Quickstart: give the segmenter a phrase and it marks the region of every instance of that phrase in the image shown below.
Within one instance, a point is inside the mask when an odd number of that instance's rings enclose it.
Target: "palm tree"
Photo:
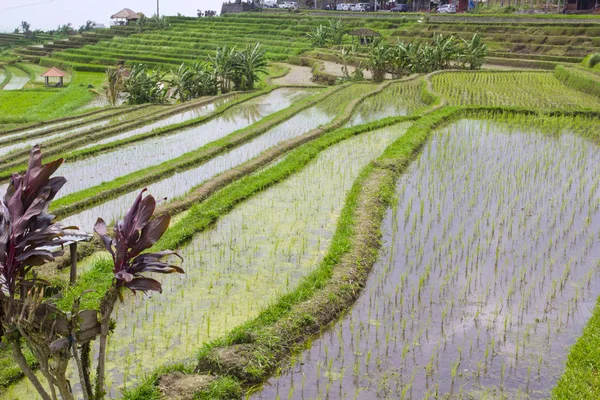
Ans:
[[[410,61],[409,55],[410,43],[408,46],[401,42],[399,42],[396,46],[391,49],[391,59],[390,61],[392,73],[394,78],[399,78],[406,73],[407,68],[409,67]]]
[[[139,33],[142,33],[147,22],[148,22],[148,18],[143,14],[141,14],[136,22],[136,23]]]
[[[267,62],[265,58],[265,54],[266,52],[258,42],[256,45],[247,47],[242,51],[238,52],[234,58],[234,62],[237,80],[240,87],[239,88],[243,90],[253,90],[255,84],[260,78],[258,74],[261,73],[266,73]]]
[[[477,33],[473,35],[470,41],[465,40],[461,38],[463,48],[460,53],[459,58],[464,68],[468,64],[470,70],[478,69],[482,66],[488,53],[487,47],[481,40],[481,36]]]
[[[434,50],[434,63],[433,70],[446,69],[450,67],[450,63],[452,59],[455,59],[457,55],[456,44],[454,36],[448,36],[444,37],[441,33],[434,36],[434,42],[433,46]]]
[[[123,77],[123,70],[111,68],[106,70],[107,85],[105,89],[105,93],[109,104],[113,106],[117,104],[120,94],[123,89],[124,80]]]
[[[324,25],[320,25],[312,29],[307,35],[311,41],[313,47],[325,47],[327,40],[329,36],[329,31]]]
[[[211,65],[219,82],[221,93],[226,93],[230,91],[231,87],[231,79],[233,78],[235,57],[236,53],[235,46],[231,48],[225,45],[221,48],[217,48],[215,55],[209,57]]]
[[[378,83],[383,81],[388,68],[389,68],[392,54],[391,47],[381,40],[376,40],[371,45],[369,49],[368,58],[367,69],[372,72],[374,82]]]
[[[329,33],[329,37],[333,45],[342,45],[344,35],[347,33],[348,29],[347,25],[343,21],[339,20],[330,20],[328,29]]]
[[[343,47],[341,51],[341,53],[336,53],[336,55],[341,63],[342,63],[342,69],[341,67],[344,79],[349,79],[350,75],[348,70],[348,66],[354,54],[353,50],[351,50],[345,47]]]
[[[182,63],[176,71],[172,71],[172,78],[168,82],[173,90],[172,98],[178,99],[182,103],[192,98],[194,93],[192,86],[194,85],[194,72],[188,67]]]

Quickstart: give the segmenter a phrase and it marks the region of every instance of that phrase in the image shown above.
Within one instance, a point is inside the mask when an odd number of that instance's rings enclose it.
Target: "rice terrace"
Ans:
[[[13,7],[0,6],[1,40],[0,44],[0,400],[317,399],[600,399],[600,17],[590,1],[423,1],[361,3],[256,1],[224,3],[218,11],[177,9],[177,1],[160,9],[151,1],[145,10],[126,9],[104,17],[107,25],[89,20],[77,29],[66,18],[51,31],[8,16],[20,15],[21,0]],[[59,0],[47,7],[68,7]]]

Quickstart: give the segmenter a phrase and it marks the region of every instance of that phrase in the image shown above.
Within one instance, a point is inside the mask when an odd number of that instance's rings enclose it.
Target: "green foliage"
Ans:
[[[220,87],[222,93],[228,93],[231,89],[232,82],[236,90],[253,90],[256,83],[260,80],[259,73],[266,73],[266,50],[258,43],[251,46],[250,45],[240,51],[233,47],[224,46],[223,48],[218,49],[214,55],[210,57],[210,62],[213,70],[218,79]]]
[[[390,46],[382,40],[376,40],[371,45],[368,52],[368,60],[367,67],[372,73],[374,82],[382,82],[385,78],[386,71],[388,70],[392,56],[392,50]]]
[[[583,333],[578,339],[571,349],[566,364],[565,370],[558,382],[552,393],[552,399],[560,400],[565,399],[571,399],[590,400],[598,398],[598,389],[600,386],[600,301],[596,304],[591,318],[584,329]]]
[[[333,45],[341,45],[343,41],[344,35],[348,32],[348,28],[347,24],[340,19],[335,20],[331,19],[333,20],[329,20],[329,24],[328,28],[329,38]]]
[[[419,42],[406,44],[402,42],[392,45],[381,39],[374,41],[371,45],[368,52],[368,67],[373,73],[373,78],[377,83],[383,80],[386,72],[391,72],[393,76],[397,78],[412,73],[429,73],[434,71],[452,68],[454,61],[459,61],[462,68],[479,69],[485,60],[487,49],[480,36],[476,33],[470,41],[460,39],[462,46],[458,45],[457,40],[453,35],[445,36],[441,34],[435,34],[432,43]]]
[[[467,68],[471,70],[480,69],[483,64],[488,53],[486,45],[482,43],[481,37],[477,32],[470,40],[460,39],[463,45],[463,47],[459,54],[458,58],[463,68]]]
[[[569,87],[579,91],[599,97],[600,97],[600,75],[596,75],[595,73],[583,69],[572,67],[568,67],[561,65],[557,65],[554,72],[555,77]]]
[[[109,104],[113,106],[117,105],[120,93],[123,90],[124,82],[123,70],[113,69],[106,69],[106,81],[105,94]]]
[[[314,28],[309,32],[307,34],[311,42],[313,47],[324,47],[327,43],[329,36],[329,32],[327,28],[322,25],[318,25],[320,26]]]
[[[582,61],[582,65],[588,68],[593,68],[600,63],[600,53],[594,53],[589,55]]]
[[[148,22],[148,19],[143,13],[135,23],[137,27],[139,33],[142,33],[144,30]]]
[[[194,396],[194,400],[228,400],[241,398],[243,392],[240,383],[236,380],[230,377],[225,376],[218,379],[210,384],[208,389],[199,393]]]
[[[260,44],[255,44],[257,45],[247,47],[243,50],[236,53],[234,57],[234,73],[233,80],[237,90],[253,90],[256,82],[260,80],[259,73],[266,74],[266,69],[267,63],[265,57],[265,51]]]
[[[172,77],[168,82],[173,92],[172,97],[179,100],[181,103],[201,96],[214,95],[218,93],[216,78],[213,72],[206,66],[200,63],[197,63],[190,67],[185,64],[181,64],[177,70],[170,73]]]
[[[140,64],[136,64],[131,68],[130,75],[125,81],[123,87],[123,91],[128,95],[127,99],[127,103],[131,105],[135,105],[147,103],[153,103],[160,104],[165,103],[168,90],[162,83],[165,75],[158,71],[149,71],[148,65]]]

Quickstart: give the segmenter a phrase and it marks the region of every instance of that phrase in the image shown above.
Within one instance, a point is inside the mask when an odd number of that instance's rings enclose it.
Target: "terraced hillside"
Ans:
[[[306,33],[315,26],[326,25],[329,19],[338,17],[334,14],[330,15],[265,13],[229,14],[219,18],[200,18],[170,17],[170,30],[135,33],[128,36],[125,29],[114,38],[108,38],[106,32],[99,32],[83,36],[73,49],[67,44],[55,43],[51,57],[41,54],[39,49],[27,49],[31,54],[41,56],[41,63],[47,65],[70,66],[77,70],[100,71],[123,60],[129,63],[144,62],[153,65],[175,65],[184,62],[192,63],[199,59],[204,58],[218,47],[223,45],[240,46],[258,41],[265,46],[271,60],[282,60],[299,55],[311,49]],[[578,62],[600,44],[600,25],[592,23],[570,24],[544,21],[516,23],[478,23],[476,18],[463,23],[436,22],[428,22],[426,17],[416,14],[383,18],[373,17],[369,18],[353,17],[346,14],[339,17],[351,28],[369,28],[375,30],[390,41],[418,42],[430,39],[435,32],[469,39],[475,32],[481,33],[490,50],[490,61],[497,64],[523,65],[523,60],[533,60],[533,64],[527,65],[552,69],[556,62]],[[352,38],[346,37],[345,44],[352,44]],[[90,43],[99,39],[98,43]]]

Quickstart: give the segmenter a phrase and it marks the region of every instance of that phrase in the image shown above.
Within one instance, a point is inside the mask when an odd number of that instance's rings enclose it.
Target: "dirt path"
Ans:
[[[298,66],[289,64],[282,64],[290,69],[289,73],[282,77],[272,80],[273,83],[279,85],[303,85],[312,86],[317,85],[311,81],[312,77],[311,67],[302,66]]]
[[[343,76],[342,69],[342,65],[334,62],[328,61],[321,61],[324,65],[324,72],[328,74],[341,77]],[[366,69],[362,71],[365,79],[372,79],[372,73]],[[355,69],[354,66],[350,65],[348,67],[348,71],[351,76]],[[386,74],[386,79],[392,79],[391,74]]]

